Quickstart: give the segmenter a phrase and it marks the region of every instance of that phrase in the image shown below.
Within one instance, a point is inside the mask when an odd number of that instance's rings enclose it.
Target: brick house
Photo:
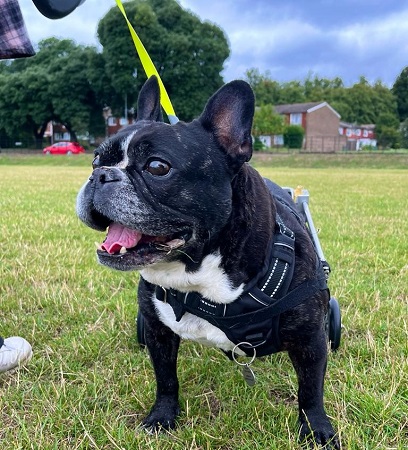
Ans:
[[[281,105],[275,106],[276,112],[284,116],[287,124],[299,125],[303,127],[305,132],[303,147],[303,151],[324,152],[333,152],[343,150],[347,145],[347,136],[339,134],[340,124],[340,115],[326,102],[310,102],[308,103],[301,103]]]
[[[61,141],[69,141],[71,140],[71,136],[69,132],[64,125],[54,121],[49,121],[47,125],[46,129],[44,133],[44,138],[48,139],[51,143],[53,143]]]
[[[353,123],[349,123],[340,121],[339,128],[339,134],[347,137],[347,150],[360,150],[363,146],[376,147],[377,143],[375,133],[375,125],[373,124],[360,125]]]
[[[121,129],[125,126],[129,125],[133,123],[133,117],[131,116],[127,118],[123,117],[119,117],[111,116],[107,119],[107,136],[110,136],[115,134]]]

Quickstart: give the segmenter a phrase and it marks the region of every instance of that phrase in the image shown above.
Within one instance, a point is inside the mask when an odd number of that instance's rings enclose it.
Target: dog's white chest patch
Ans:
[[[222,331],[205,320],[193,315],[189,313],[185,313],[179,322],[177,322],[172,307],[168,304],[154,298],[154,304],[157,310],[160,320],[174,332],[184,339],[192,340],[201,344],[212,347],[216,347],[224,350],[225,351],[231,351],[235,346]]]
[[[167,288],[171,288],[183,292],[198,292],[204,297],[216,303],[227,304],[237,299],[243,290],[243,284],[235,289],[220,265],[222,259],[218,252],[207,256],[203,261],[199,270],[191,273],[185,271],[185,265],[179,262],[158,264],[154,266],[150,266],[142,270],[141,274],[146,281]],[[209,346],[215,346],[226,351],[232,350],[235,346],[222,331],[205,320],[186,312],[178,323],[173,310],[170,305],[161,301],[154,297],[153,301],[161,321],[182,338],[196,341]]]
[[[237,299],[242,292],[244,285],[241,285],[235,288],[227,275],[221,267],[221,257],[218,252],[206,256],[203,260],[199,269],[193,272],[187,272],[184,264],[180,262],[170,262],[158,263],[147,267],[139,272],[147,282],[170,289],[171,288],[181,292],[198,292],[204,297],[214,302],[222,304],[227,304]]]

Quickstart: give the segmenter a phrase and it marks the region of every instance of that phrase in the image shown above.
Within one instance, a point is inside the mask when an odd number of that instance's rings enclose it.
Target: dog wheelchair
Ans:
[[[326,260],[318,238],[318,234],[313,222],[309,207],[309,191],[300,186],[295,189],[288,187],[282,187],[292,198],[297,212],[305,222],[313,242],[317,255],[322,263],[324,272],[327,280],[328,280],[330,272],[330,267]],[[326,332],[331,350],[334,351],[338,349],[340,345],[341,335],[341,314],[339,304],[335,297],[331,297],[329,301],[329,305],[325,323]]]
[[[326,278],[326,281],[329,277],[330,271],[330,267],[325,258],[321,247],[316,229],[313,222],[309,207],[309,191],[300,186],[296,188],[285,187],[281,188],[290,195],[294,203],[296,212],[304,222],[309,232],[318,257],[321,261]],[[330,297],[328,308],[328,312],[325,319],[325,328],[329,344],[332,351],[336,351],[340,347],[341,333],[341,314],[339,304],[335,297]],[[136,321],[137,341],[143,348],[146,344],[145,339],[145,328],[143,315],[139,311],[137,317]]]

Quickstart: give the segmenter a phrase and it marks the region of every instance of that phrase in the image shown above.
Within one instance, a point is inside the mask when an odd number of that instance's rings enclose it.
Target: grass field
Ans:
[[[159,436],[149,435],[136,427],[153,402],[155,387],[149,357],[136,344],[135,331],[137,274],[113,272],[96,264],[94,242],[103,240],[103,235],[84,227],[75,216],[75,197],[90,172],[90,154],[78,158],[0,155],[0,334],[23,335],[33,344],[34,356],[27,368],[10,375],[0,375],[0,445],[2,450],[31,449],[51,450],[94,449],[235,450],[296,449],[297,389],[296,377],[286,354],[279,354],[257,360],[252,366],[258,383],[252,388],[246,386],[237,367],[216,350],[185,342],[181,347],[179,360],[182,412],[177,431]],[[408,166],[406,157],[348,158],[308,155],[269,157],[257,155],[253,164],[266,176],[283,185],[296,187],[299,183],[311,192],[311,209],[325,255],[333,268],[329,286],[342,308],[343,334],[340,350],[329,355],[326,383],[326,408],[339,432],[344,449],[408,449]]]

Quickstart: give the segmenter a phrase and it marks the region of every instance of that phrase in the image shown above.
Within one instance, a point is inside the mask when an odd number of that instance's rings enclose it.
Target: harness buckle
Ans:
[[[167,303],[167,289],[164,288],[164,287],[157,285],[155,291],[155,295],[158,300],[164,302],[162,303]]]
[[[280,219],[280,217],[278,217],[277,223],[279,227],[280,234],[285,235],[283,236],[290,238],[293,242],[295,239],[295,235],[292,230],[287,227],[286,226]]]

